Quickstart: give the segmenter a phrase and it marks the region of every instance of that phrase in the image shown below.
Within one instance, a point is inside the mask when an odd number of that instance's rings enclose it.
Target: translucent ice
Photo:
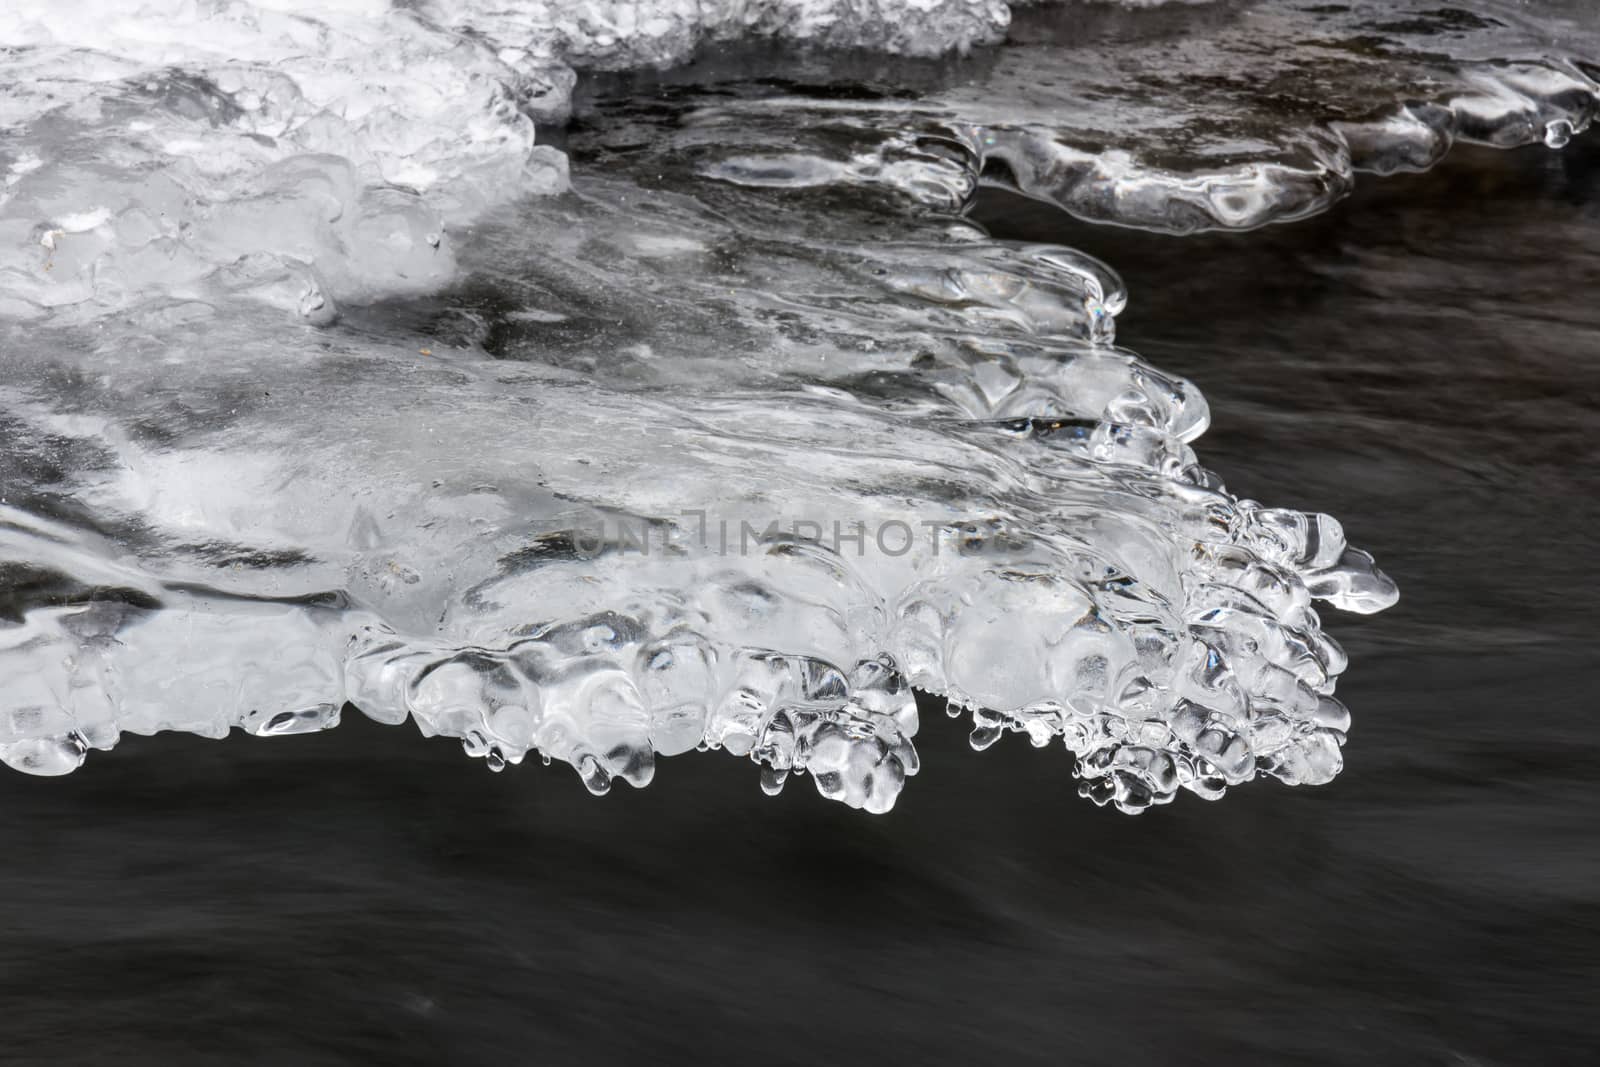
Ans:
[[[645,0],[422,0],[421,9],[436,22],[489,37],[516,56],[555,60],[594,69],[618,69],[683,62],[704,45],[728,40],[777,39],[791,43],[862,49],[903,55],[931,56],[1001,41],[1011,16],[1005,0]]]
[[[1357,174],[1426,169],[1457,140],[1506,148],[1541,143],[1557,147],[1590,125],[1600,107],[1600,21],[1588,0],[1479,2],[1469,10],[1428,0],[1355,0],[1337,5],[1235,1],[1201,5],[1056,4],[1019,7],[1005,47],[962,69],[921,75],[928,84],[921,92],[856,67],[875,92],[808,92],[811,73],[804,64],[761,68],[779,89],[753,90],[746,81],[709,105],[731,126],[759,128],[770,110],[791,130],[800,111],[808,130],[870,129],[907,140],[958,142],[983,175],[1059,205],[1082,218],[1173,232],[1248,228],[1322,212],[1348,192]],[[769,141],[746,135],[750,145],[724,179],[791,185],[859,182],[865,174],[858,141],[815,134],[797,146],[776,130]],[[681,80],[714,74],[722,67],[712,63]],[[900,177],[892,167],[871,177],[894,183]]]
[[[1188,790],[1210,798],[1261,773],[1299,784],[1336,775],[1350,717],[1332,694],[1346,662],[1312,604],[1369,612],[1394,602],[1394,587],[1331,519],[1235,499],[1190,448],[1210,419],[1199,392],[1114,344],[1127,295],[1112,268],[1065,247],[995,241],[959,216],[983,179],[1004,178],[1090,218],[1178,229],[1252,225],[1325,207],[1353,172],[1428,165],[1452,139],[1560,144],[1590,123],[1596,94],[1554,6],[1538,24],[1496,5],[1444,25],[1417,4],[1349,5],[1337,13],[1248,4],[1083,7],[1019,14],[1010,46],[954,62],[795,51],[795,43],[922,57],[994,42],[1011,14],[986,0],[730,0],[720,3],[226,3],[15,0],[0,19],[0,271],[0,759],[30,773],[63,773],[128,732],[291,734],[334,726],[343,707],[453,738],[496,770],[534,754],[571,764],[591,791],[651,780],[656,758],[711,747],[756,760],[768,792],[807,774],[824,795],[883,812],[917,768],[915,686],[971,710],[978,748],[1008,731],[1069,748],[1089,797],[1134,812]],[[610,75],[574,102],[572,70],[684,61],[701,45],[751,36],[786,41],[784,52],[717,53],[682,74]],[[577,106],[562,152],[537,140]]]
[[[1063,248],[996,244],[960,222],[887,214],[871,199],[818,214],[810,197],[777,198],[655,168],[650,189],[613,174],[562,200],[532,203],[484,221],[462,253],[465,280],[435,297],[353,308],[341,326],[298,326],[254,300],[159,301],[118,322],[37,320],[6,330],[3,556],[16,597],[4,658],[12,678],[0,754],[20,769],[58,773],[126,731],[291,733],[330,725],[346,700],[371,716],[454,737],[497,768],[535,752],[573,764],[591,789],[650,780],[656,756],[708,745],[761,761],[768,789],[806,772],[825,795],[884,811],[916,768],[914,684],[980,710],[979,739],[1004,726],[1065,740],[1101,798],[1133,811],[1187,786],[1210,796],[1263,770],[1292,781],[1322,781],[1336,771],[1344,721],[1329,693],[1344,661],[1310,610],[1311,592],[1364,611],[1388,604],[1394,590],[1326,519],[1262,509],[1222,493],[1188,448],[1208,417],[1195,390],[1109,343],[1124,293],[1110,268]]]

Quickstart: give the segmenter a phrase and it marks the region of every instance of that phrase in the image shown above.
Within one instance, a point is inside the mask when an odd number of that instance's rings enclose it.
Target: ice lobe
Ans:
[[[759,125],[768,108],[809,115],[803,129],[896,131],[900,139],[960,143],[983,175],[1095,221],[1180,233],[1211,229],[1247,229],[1322,212],[1347,193],[1360,174],[1428,169],[1458,140],[1504,148],[1541,144],[1558,147],[1590,126],[1600,108],[1600,22],[1587,0],[1555,0],[1535,5],[1483,1],[1445,8],[1430,0],[1353,0],[1340,4],[1246,3],[1144,6],[1074,3],[1018,7],[1004,48],[921,93],[881,81],[873,92],[806,94],[804,69],[785,71],[791,84],[781,96],[734,90],[732,98],[707,103],[730,114],[730,124]],[[861,140],[812,136],[801,146],[751,144],[714,176],[738,182],[817,186],[858,181],[864,169],[840,147],[859,153]]]
[[[1386,607],[1395,589],[1328,519],[1239,502],[1197,463],[1191,444],[1209,420],[1198,392],[1112,343],[1126,292],[1110,268],[1067,248],[999,243],[950,216],[905,211],[922,191],[972,179],[930,148],[929,183],[862,184],[854,202],[704,179],[705,156],[667,131],[717,132],[669,112],[651,130],[604,124],[572,141],[583,191],[485,216],[460,254],[465,280],[437,295],[356,307],[330,328],[288,328],[270,306],[167,302],[115,321],[57,319],[6,328],[10,373],[0,393],[0,553],[14,597],[0,662],[14,686],[0,716],[0,758],[23,771],[60,774],[128,732],[288,734],[332,726],[346,700],[373,718],[452,738],[497,769],[534,755],[571,764],[592,791],[651,781],[659,757],[707,747],[754,760],[768,792],[806,775],[822,794],[870,811],[888,810],[918,766],[913,685],[974,709],[977,746],[1010,729],[1069,749],[1091,798],[1135,812],[1187,790],[1209,798],[1261,774],[1311,784],[1336,774],[1347,721],[1332,692],[1345,657],[1323,633],[1311,598],[1362,611]]]

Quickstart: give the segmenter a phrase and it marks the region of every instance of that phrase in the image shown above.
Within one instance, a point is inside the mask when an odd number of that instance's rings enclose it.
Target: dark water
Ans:
[[[1327,218],[1253,234],[1177,239],[1082,225],[998,192],[977,213],[998,235],[1062,241],[1102,256],[1124,273],[1134,297],[1119,336],[1157,365],[1201,383],[1216,418],[1199,451],[1238,493],[1337,514],[1403,587],[1400,607],[1376,618],[1332,621],[1353,662],[1339,693],[1356,714],[1344,775],[1329,787],[1297,791],[1257,782],[1212,805],[1188,798],[1134,820],[1078,801],[1066,754],[1009,740],[980,755],[967,751],[962,727],[925,708],[924,772],[891,815],[872,819],[798,789],[764,799],[752,767],[719,755],[670,761],[650,790],[590,798],[570,771],[529,766],[494,777],[447,744],[351,716],[329,735],[221,744],[180,736],[128,740],[68,780],[0,775],[6,813],[0,944],[0,1062],[33,1063],[855,1062],[1548,1064],[1593,1062],[1600,1049],[1600,815],[1594,595],[1600,584],[1600,144],[1591,138],[1562,154],[1461,152],[1435,174],[1372,183]]]

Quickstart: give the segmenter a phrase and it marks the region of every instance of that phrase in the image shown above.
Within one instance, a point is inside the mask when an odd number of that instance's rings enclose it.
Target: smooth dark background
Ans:
[[[1222,1063],[1548,1064],[1593,1062],[1600,1049],[1600,842],[1595,595],[1600,591],[1600,146],[1593,137],[1563,153],[1462,151],[1431,175],[1371,181],[1328,217],[1245,235],[1175,239],[1074,223],[1039,205],[991,192],[976,212],[998,235],[1066,242],[1102,256],[1125,274],[1133,295],[1120,337],[1159,366],[1199,382],[1215,414],[1199,452],[1239,493],[1336,514],[1402,585],[1401,605],[1374,619],[1329,618],[1353,662],[1339,692],[1356,714],[1343,777],[1319,790],[1253,783],[1214,805],[1191,798],[1134,819],[1077,800],[1066,753],[1011,738],[982,755],[966,750],[963,728],[928,706],[918,744],[925,766],[891,815],[876,819],[821,800],[802,779],[775,801],[759,794],[754,766],[718,754],[667,761],[650,790],[592,799],[569,769],[525,766],[494,777],[454,747],[354,715],[332,734],[272,740],[129,739],[66,780],[0,775],[0,1063],[173,1063]]]

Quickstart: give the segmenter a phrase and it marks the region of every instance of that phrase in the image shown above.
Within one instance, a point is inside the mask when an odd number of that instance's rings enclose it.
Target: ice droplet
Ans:
[[[775,796],[781,793],[785,783],[790,773],[788,769],[779,769],[769,766],[763,766],[760,771],[760,785],[764,793],[770,796]]]

